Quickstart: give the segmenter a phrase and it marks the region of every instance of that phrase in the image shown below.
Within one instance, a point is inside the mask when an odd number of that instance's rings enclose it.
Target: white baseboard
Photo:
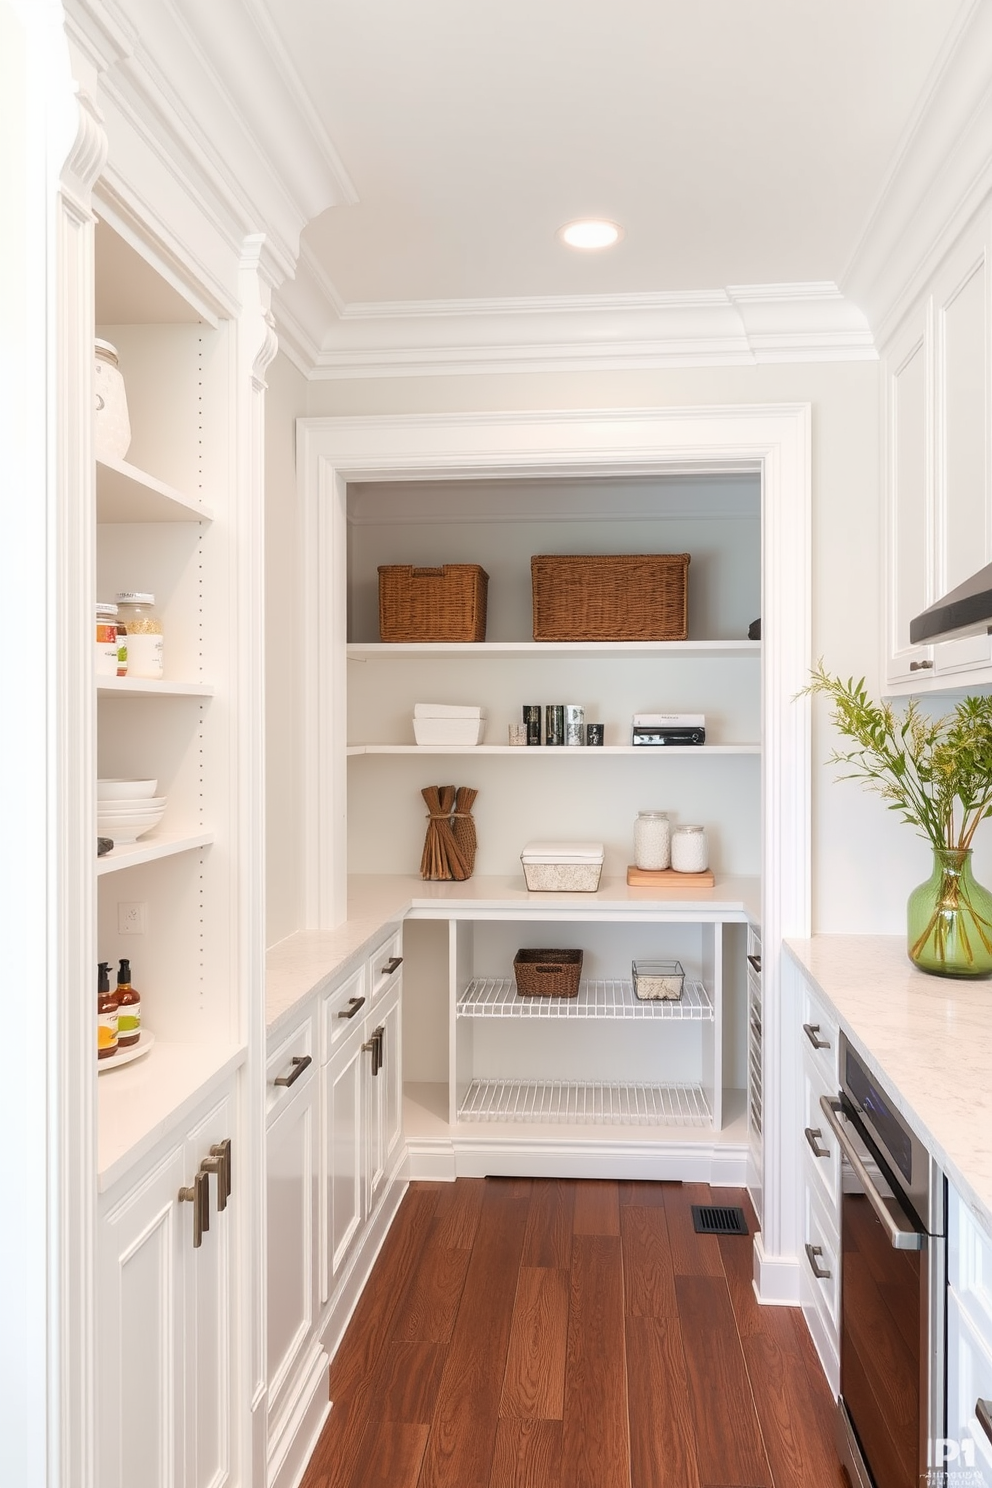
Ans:
[[[770,1257],[764,1254],[761,1232],[755,1235],[753,1252],[754,1260],[753,1284],[758,1303],[773,1305],[799,1305],[800,1270],[797,1257]]]
[[[307,1363],[301,1375],[300,1382],[280,1419],[274,1425],[269,1436],[266,1476],[267,1488],[298,1488],[331,1408],[328,1386],[329,1356],[318,1340],[314,1340]]]
[[[424,1141],[408,1144],[407,1171],[410,1180],[446,1181],[457,1177],[503,1176],[581,1178],[700,1182],[721,1186],[744,1186],[747,1175],[747,1146],[742,1144],[664,1141],[654,1144],[639,1142],[626,1143],[612,1135],[600,1141],[559,1139],[459,1137],[444,1141]]]
[[[379,1207],[370,1221],[361,1245],[354,1255],[331,1301],[320,1330],[320,1342],[331,1359],[335,1354],[384,1242],[407,1187],[407,1181],[401,1174],[403,1165],[401,1161],[391,1179],[387,1181]]]

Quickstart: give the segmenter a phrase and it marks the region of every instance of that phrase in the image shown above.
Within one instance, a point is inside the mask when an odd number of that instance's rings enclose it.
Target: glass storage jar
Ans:
[[[117,595],[119,621],[123,622],[127,632],[127,675],[148,679],[161,679],[164,674],[163,660],[164,650],[163,625],[155,610],[155,596],[149,593],[127,591]]]
[[[97,460],[112,461],[123,460],[131,441],[131,434],[124,382],[118,363],[117,349],[108,342],[98,339],[95,343],[94,374],[95,399],[94,447]]]
[[[681,824],[673,830],[671,841],[671,865],[677,872],[698,873],[705,872],[708,867],[708,844],[704,826]]]
[[[662,870],[670,867],[670,829],[668,813],[655,810],[640,810],[635,821],[633,830],[635,867],[644,870]]]
[[[115,677],[123,674],[120,665],[118,634],[118,608],[116,604],[96,603],[95,637],[96,647],[94,669],[96,677]]]

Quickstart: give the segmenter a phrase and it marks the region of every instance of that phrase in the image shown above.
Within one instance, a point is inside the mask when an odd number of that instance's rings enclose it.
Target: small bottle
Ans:
[[[103,962],[98,964],[98,1001],[97,1008],[98,1022],[97,1027],[98,1059],[106,1059],[117,1053],[119,1048],[118,1029],[118,1000],[109,988],[110,963]]]
[[[633,833],[635,866],[640,869],[654,871],[666,869],[670,866],[670,829],[668,813],[656,810],[640,810],[635,821]]]
[[[108,603],[96,603],[96,627],[95,632],[96,648],[94,670],[97,677],[119,676],[118,657],[118,605]]]
[[[673,832],[671,842],[671,865],[676,871],[688,873],[701,873],[708,869],[708,845],[705,829],[700,825],[690,825],[680,824]]]
[[[118,1041],[121,1049],[138,1044],[140,1036],[141,1006],[140,995],[131,983],[131,973],[129,960],[123,957],[120,961],[115,995],[119,1004],[118,1021]]]
[[[164,674],[163,656],[164,652],[163,625],[155,610],[155,597],[152,593],[127,591],[117,594],[118,614],[127,631],[127,671],[130,676],[160,680]]]

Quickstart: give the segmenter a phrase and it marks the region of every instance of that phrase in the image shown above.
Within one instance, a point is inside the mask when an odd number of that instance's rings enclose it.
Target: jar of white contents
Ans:
[[[98,677],[119,676],[117,625],[118,606],[113,604],[96,603],[96,649],[94,670]]]
[[[163,626],[154,609],[155,599],[153,593],[123,592],[118,594],[118,618],[124,623],[127,633],[127,675],[149,679],[161,679],[163,675]]]
[[[654,810],[641,810],[635,820],[633,833],[635,867],[644,870],[666,870],[670,864],[670,827],[667,813]]]
[[[688,873],[702,873],[708,868],[708,847],[705,829],[699,825],[689,825],[681,824],[674,829],[671,840],[671,865],[676,871]]]

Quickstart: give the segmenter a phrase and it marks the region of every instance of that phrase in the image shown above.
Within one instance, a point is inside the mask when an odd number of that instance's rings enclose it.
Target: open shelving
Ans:
[[[615,979],[581,980],[576,998],[520,996],[513,978],[483,978],[473,980],[457,999],[456,1012],[459,1018],[613,1019],[627,1019],[712,1021],[715,1015],[712,998],[702,981],[687,980],[679,1000],[639,1000],[629,980]]]
[[[708,1126],[713,1117],[702,1085],[608,1082],[524,1081],[474,1079],[457,1111],[459,1121],[528,1122],[563,1123],[590,1126]]]

